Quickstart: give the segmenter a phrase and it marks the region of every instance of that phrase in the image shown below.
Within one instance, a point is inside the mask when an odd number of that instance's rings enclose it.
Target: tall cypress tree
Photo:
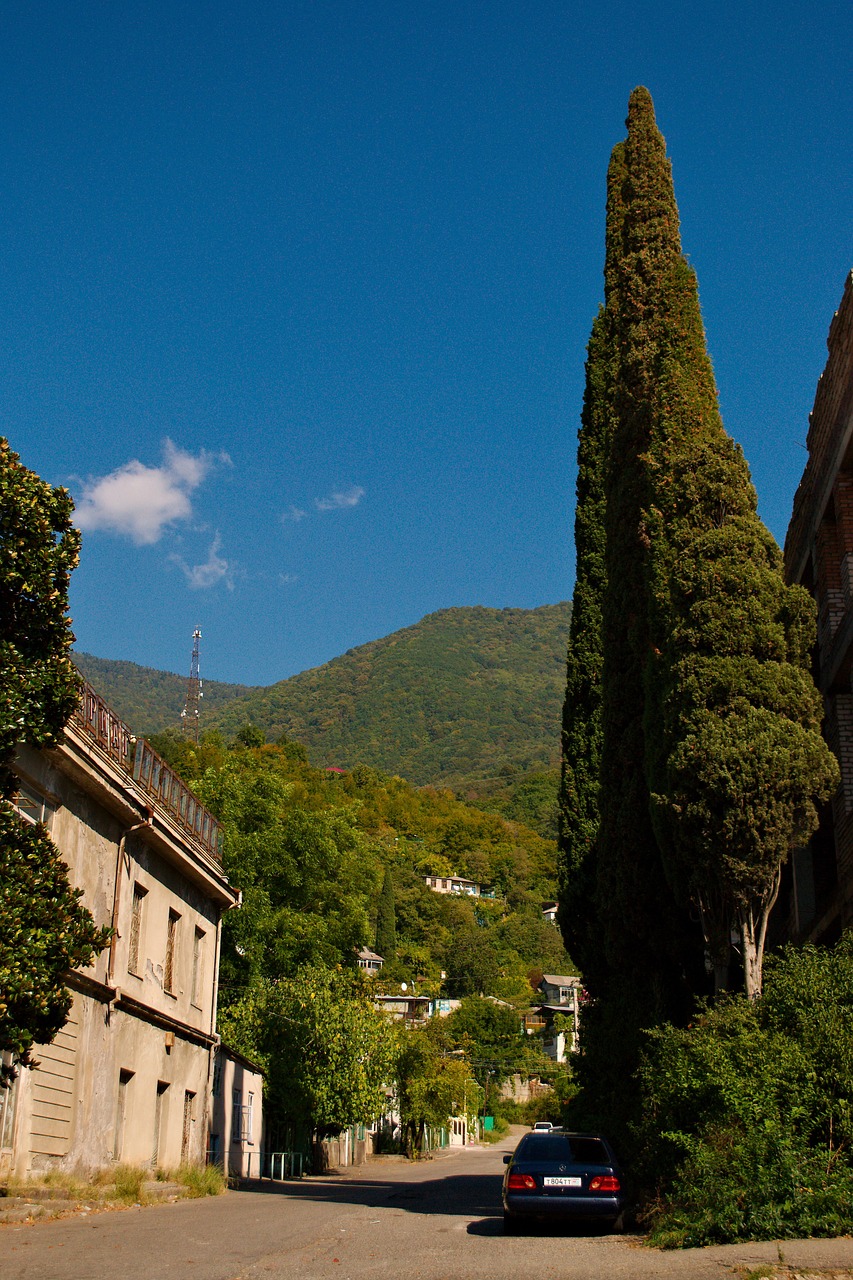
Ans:
[[[759,991],[764,931],[778,884],[779,868],[793,842],[805,839],[816,826],[815,802],[826,798],[837,781],[837,766],[819,734],[820,704],[806,662],[813,635],[813,605],[802,589],[785,587],[779,549],[757,516],[756,497],[742,453],[723,429],[699,306],[695,274],[683,257],[670,167],[647,89],[630,95],[627,141],[613,152],[608,220],[606,318],[615,352],[612,442],[606,478],[607,584],[604,599],[602,818],[598,850],[599,910],[604,912],[604,937],[618,969],[658,968],[663,991],[677,966],[690,963],[688,912],[697,910],[720,980],[724,977],[732,925],[741,931],[747,990]]]
[[[603,308],[594,322],[588,349],[585,393],[578,442],[577,500],[575,522],[576,575],[567,659],[567,680],[562,725],[562,763],[559,799],[559,922],[567,949],[591,983],[601,963],[595,895],[595,842],[598,836],[601,747],[602,602],[605,582],[604,463],[607,447],[608,349]]]
[[[612,352],[611,433],[604,470],[606,553],[606,585],[603,597],[601,824],[596,850],[598,908],[602,923],[601,938],[611,970],[634,986],[634,1016],[647,1022],[677,1014],[687,993],[683,979],[694,935],[686,908],[678,905],[668,883],[651,817],[649,792],[645,772],[645,670],[650,642],[647,605],[649,544],[644,522],[649,500],[649,479],[643,462],[654,427],[648,388],[654,378],[654,354],[664,322],[656,307],[655,282],[662,265],[679,252],[678,223],[670,171],[647,91],[640,89],[629,100],[628,138],[613,149],[608,175],[605,275],[605,321]]]
[[[396,919],[394,889],[391,868],[386,866],[379,899],[377,917],[375,946],[377,953],[389,962],[394,959],[396,951]]]

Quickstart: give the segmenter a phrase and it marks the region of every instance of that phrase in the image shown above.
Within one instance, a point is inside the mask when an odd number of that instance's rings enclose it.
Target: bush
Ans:
[[[703,1011],[687,1029],[666,1026],[650,1031],[639,1074],[643,1111],[635,1132],[639,1154],[636,1172],[645,1191],[652,1243],[672,1247],[751,1239],[844,1234],[853,1227],[853,938],[848,934],[834,950],[788,949],[779,957],[767,959],[765,993],[756,1002],[734,995]]]

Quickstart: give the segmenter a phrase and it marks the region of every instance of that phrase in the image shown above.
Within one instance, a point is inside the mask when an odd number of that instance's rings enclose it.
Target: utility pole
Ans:
[[[200,701],[203,695],[199,669],[199,644],[201,637],[201,630],[197,627],[193,633],[193,645],[190,676],[188,682],[185,704],[181,716],[182,727],[184,735],[191,737],[197,744],[199,739]]]

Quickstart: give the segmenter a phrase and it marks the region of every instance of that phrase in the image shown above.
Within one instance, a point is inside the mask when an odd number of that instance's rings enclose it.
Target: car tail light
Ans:
[[[619,1178],[614,1176],[595,1176],[590,1180],[589,1187],[589,1191],[617,1192],[621,1190],[621,1186]]]
[[[536,1181],[530,1174],[512,1173],[508,1177],[507,1190],[536,1190]]]

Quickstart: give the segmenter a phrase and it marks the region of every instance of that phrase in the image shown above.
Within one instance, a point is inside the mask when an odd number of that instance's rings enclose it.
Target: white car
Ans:
[[[555,1126],[550,1121],[539,1121],[534,1124],[533,1129],[534,1132],[549,1132],[553,1130]]]

